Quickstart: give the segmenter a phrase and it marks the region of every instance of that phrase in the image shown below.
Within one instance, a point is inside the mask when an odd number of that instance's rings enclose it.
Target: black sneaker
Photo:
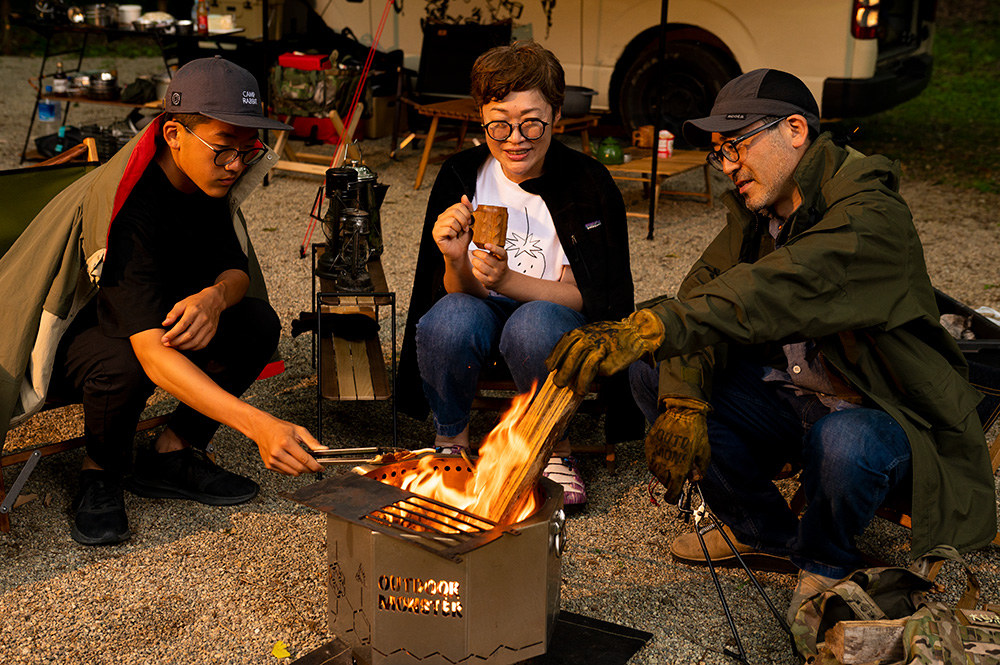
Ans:
[[[103,545],[120,543],[131,537],[124,501],[122,482],[103,471],[97,470],[83,470],[80,475],[80,491],[72,506],[75,516],[71,534],[74,540],[85,545]]]
[[[149,498],[167,498],[188,499],[211,505],[233,505],[247,502],[258,494],[259,487],[254,481],[224,470],[206,457],[203,451],[189,447],[182,450],[166,453],[160,453],[150,450],[138,454],[132,475],[125,482],[125,487],[134,494]]]

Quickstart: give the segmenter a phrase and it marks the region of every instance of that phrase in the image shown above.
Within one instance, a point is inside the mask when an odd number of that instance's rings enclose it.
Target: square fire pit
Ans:
[[[561,558],[565,540],[562,486],[543,478],[536,489],[540,507],[529,517],[511,526],[500,526],[452,506],[418,496],[390,484],[415,471],[418,458],[378,467],[364,475],[338,474],[286,496],[327,514],[328,588],[328,622],[330,631],[351,647],[357,660],[373,665],[413,663],[446,665],[465,662],[497,665],[519,662],[546,652],[560,606]],[[434,461],[449,483],[463,483],[473,470],[462,457],[438,455]]]

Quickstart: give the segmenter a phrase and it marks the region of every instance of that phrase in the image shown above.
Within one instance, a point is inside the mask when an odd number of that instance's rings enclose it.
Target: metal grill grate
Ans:
[[[349,473],[335,476],[283,496],[294,501],[388,536],[408,542],[437,555],[456,562],[461,561],[461,555],[494,541],[505,533],[517,534],[518,530],[509,526],[502,526],[469,512],[366,477]]]

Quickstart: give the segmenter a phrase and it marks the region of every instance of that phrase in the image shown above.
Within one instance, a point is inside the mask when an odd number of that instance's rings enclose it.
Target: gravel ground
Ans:
[[[22,493],[35,498],[13,512],[11,533],[0,536],[0,617],[0,661],[14,663],[271,663],[274,642],[283,640],[294,660],[330,640],[326,619],[324,518],[277,496],[312,483],[312,478],[288,478],[264,470],[252,442],[224,427],[215,440],[221,464],[260,482],[263,491],[243,506],[221,508],[126,496],[134,537],[124,545],[102,548],[81,547],[69,537],[70,511],[82,450],[43,459]],[[596,455],[581,459],[590,499],[586,509],[570,517],[568,549],[563,559],[562,608],[651,632],[654,638],[630,662],[636,665],[667,663],[731,663],[722,648],[735,646],[708,573],[672,562],[668,549],[671,539],[690,529],[672,507],[651,506],[640,440],[618,446],[618,472],[611,475]],[[285,326],[280,345],[288,369],[281,375],[254,385],[245,397],[251,404],[314,429],[317,417],[315,372],[311,363],[311,339],[290,337],[289,321],[310,306],[310,265],[298,255],[320,179],[280,172],[244,206],[274,305]],[[1000,197],[947,188],[906,176],[902,190],[914,213],[935,285],[967,304],[1000,308],[1000,276],[995,258],[1000,239],[996,213]],[[629,222],[637,300],[674,290],[686,269],[724,222],[721,207],[673,199],[661,203],[655,240],[646,240],[645,221]],[[401,339],[423,211],[438,165],[430,166],[422,190],[412,190],[419,153],[408,149],[396,162],[388,158],[388,139],[364,142],[366,161],[390,187],[383,209],[386,276],[398,296],[397,331]],[[741,572],[722,571],[719,576],[752,662],[793,663],[787,641]],[[25,81],[38,73],[38,59],[3,58],[0,74],[7,90],[0,100],[0,168],[16,168],[35,93]],[[389,444],[391,411],[385,403],[327,403],[322,406],[326,443],[344,446]],[[81,432],[80,412],[71,408],[41,415],[7,435],[6,451]],[[863,549],[894,564],[907,561],[908,533],[878,520],[863,537]],[[1000,551],[992,546],[968,557],[982,582],[984,600],[998,603]],[[420,448],[433,440],[431,424],[399,417],[401,443]],[[70,123],[107,122],[125,117],[125,110],[84,105],[71,110]],[[759,578],[780,609],[785,609],[794,577],[764,573]],[[570,427],[573,441],[601,440],[603,427],[589,416],[577,415]],[[138,59],[116,62],[121,82],[157,70],[158,60]],[[478,414],[473,421],[473,437],[480,437],[495,422],[492,414]],[[625,189],[629,208],[640,212],[646,207],[638,186]],[[159,393],[151,400],[149,413],[169,411],[173,400]],[[698,188],[700,172],[674,178],[676,188]],[[387,351],[391,340],[388,318],[383,322],[382,341]],[[21,466],[5,471],[9,484]],[[84,69],[110,64],[85,61]],[[717,192],[727,184],[716,175]]]

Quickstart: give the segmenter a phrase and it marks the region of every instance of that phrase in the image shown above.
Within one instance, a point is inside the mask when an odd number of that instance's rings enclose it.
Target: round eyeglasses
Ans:
[[[732,163],[736,163],[740,158],[738,145],[742,142],[758,134],[775,126],[789,116],[785,116],[773,120],[736,138],[724,141],[717,150],[709,152],[706,158],[707,162],[717,170],[722,171],[724,167],[723,158]]]
[[[545,129],[550,123],[534,118],[533,117],[516,124],[501,120],[492,121],[483,125],[482,126],[489,137],[497,141],[506,141],[513,133],[514,129],[518,130],[523,138],[529,141],[533,141],[541,138],[545,131]]]
[[[258,141],[258,145],[252,148],[245,150],[238,150],[234,148],[217,149],[204,140],[185,125],[178,123],[190,134],[199,140],[207,147],[215,153],[214,162],[217,166],[224,167],[241,158],[244,165],[251,166],[259,161],[266,154],[267,149],[263,144]]]

